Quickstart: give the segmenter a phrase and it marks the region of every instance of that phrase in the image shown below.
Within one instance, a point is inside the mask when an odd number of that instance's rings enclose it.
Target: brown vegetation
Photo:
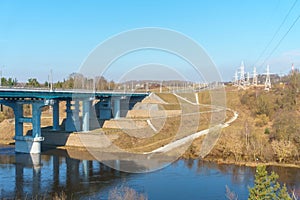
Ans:
[[[239,163],[243,163],[248,162],[253,163],[262,162],[266,163],[271,162],[286,163],[300,165],[299,157],[300,149],[300,127],[299,118],[300,114],[299,105],[299,93],[298,89],[300,85],[300,73],[295,72],[286,77],[287,83],[284,88],[277,86],[268,92],[258,88],[251,88],[247,90],[232,90],[232,88],[227,88],[227,106],[239,112],[239,118],[230,126],[222,130],[222,134],[218,142],[210,153],[205,159],[222,162]],[[201,148],[202,138],[198,138],[183,157],[197,157]]]

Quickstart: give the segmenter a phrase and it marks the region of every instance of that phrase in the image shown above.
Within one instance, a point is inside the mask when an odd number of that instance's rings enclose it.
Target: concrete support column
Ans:
[[[76,131],[76,129],[75,129],[72,117],[73,114],[71,108],[71,100],[67,100],[66,103],[66,116],[65,127],[65,131],[70,132]]]
[[[52,130],[56,131],[60,130],[59,123],[59,100],[54,100],[54,104],[52,106],[53,121],[53,125]]]
[[[83,120],[82,125],[83,132],[84,131],[86,132],[90,130],[90,113],[91,101],[87,100],[84,100],[83,103],[83,109],[82,122]]]
[[[120,98],[118,97],[119,98],[114,98],[114,107],[113,110],[114,108],[113,112],[114,110],[113,114],[114,113],[113,117],[114,115],[114,119],[116,119],[120,118]]]
[[[80,131],[81,130],[81,126],[79,118],[79,101],[75,101],[74,108],[74,110],[71,109],[72,103],[71,105],[71,100],[67,100],[66,105],[66,111],[67,115],[65,125],[65,131],[70,132]]]
[[[79,102],[80,101],[76,100],[74,105],[73,116],[73,120],[76,130],[77,131],[81,131],[81,123],[79,119],[79,113],[80,111],[79,106]]]
[[[15,117],[15,136],[23,136],[23,122],[20,121],[19,118],[20,120],[23,116],[23,104],[20,104],[16,102],[11,106],[13,108]]]
[[[120,171],[120,160],[115,160],[115,169],[119,171]]]
[[[32,106],[32,127],[33,125],[32,133],[32,137],[34,138],[41,137],[41,106],[39,104],[35,103],[33,103]]]

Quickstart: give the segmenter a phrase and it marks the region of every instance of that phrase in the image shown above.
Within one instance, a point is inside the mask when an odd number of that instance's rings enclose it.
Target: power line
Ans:
[[[264,61],[262,65],[263,66],[266,62],[272,55],[277,49],[281,43],[292,29],[299,19],[300,17],[300,13],[298,16],[294,21],[288,30],[283,36],[275,47],[274,47],[269,55]]]
[[[260,60],[265,53],[266,51],[269,47],[279,32],[286,21],[291,12],[295,6],[298,0],[295,0],[293,4],[286,15],[281,23],[273,35],[271,39],[266,46],[259,56],[255,63],[255,65],[257,65],[259,60]]]
[[[295,6],[298,0],[295,0],[295,1],[292,6],[289,10],[285,17],[275,32],[273,36],[262,52],[255,63],[256,66],[258,62],[264,54],[271,44],[275,38],[278,33],[281,29],[283,25],[287,19],[289,15]]]

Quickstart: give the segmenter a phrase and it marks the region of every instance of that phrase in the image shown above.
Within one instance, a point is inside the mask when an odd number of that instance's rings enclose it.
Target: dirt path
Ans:
[[[209,131],[215,128],[223,128],[227,127],[238,118],[238,113],[235,111],[229,108],[222,108],[233,113],[233,117],[232,117],[226,122],[222,124],[217,125],[201,131],[195,133],[191,135],[187,136],[183,138],[168,144],[162,147],[156,149],[150,152],[143,153],[145,154],[163,152],[167,152],[173,149],[183,145],[194,140],[195,139],[203,135],[205,135],[209,133]],[[175,94],[176,96],[189,103],[194,105],[195,103],[192,102],[176,94]],[[209,106],[211,106],[210,104]]]

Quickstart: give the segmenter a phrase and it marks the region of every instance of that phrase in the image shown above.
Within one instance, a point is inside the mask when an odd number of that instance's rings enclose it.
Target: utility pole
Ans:
[[[160,83],[160,93],[162,93],[162,80]]]
[[[50,82],[51,80],[50,87],[50,92],[53,92],[53,73],[51,68],[50,73]]]
[[[146,82],[146,92],[150,91],[149,90],[149,84],[150,83]]]
[[[253,77],[252,84],[255,86],[257,86],[257,78],[256,67],[254,67],[253,72]]]
[[[96,77],[93,77],[93,93],[96,93]]]
[[[268,91],[271,89],[270,73],[269,69],[269,65],[267,65],[266,77],[265,86],[265,90]]]

